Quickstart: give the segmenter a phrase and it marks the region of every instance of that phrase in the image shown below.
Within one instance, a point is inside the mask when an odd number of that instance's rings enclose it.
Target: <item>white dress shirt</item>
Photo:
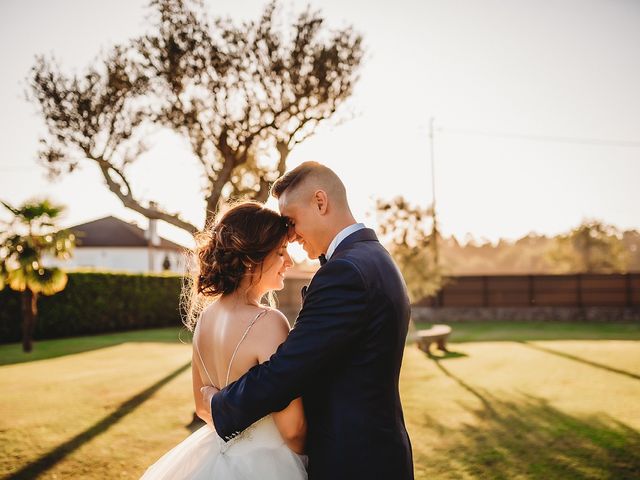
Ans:
[[[338,233],[334,238],[330,244],[325,255],[326,259],[329,260],[337,247],[344,239],[353,233],[359,230],[366,228],[364,224],[360,223],[355,223],[345,228]]]

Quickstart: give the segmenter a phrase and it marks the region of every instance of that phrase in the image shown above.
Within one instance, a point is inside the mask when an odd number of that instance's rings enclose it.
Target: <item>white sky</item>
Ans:
[[[346,183],[355,215],[362,221],[378,196],[388,198],[401,194],[426,206],[432,198],[427,130],[431,115],[444,130],[436,134],[436,192],[442,231],[462,238],[468,232],[481,239],[516,238],[532,231],[551,235],[569,229],[587,217],[595,217],[623,228],[640,228],[640,27],[640,2],[633,0],[561,0],[550,2],[531,0],[399,0],[388,2],[324,0],[311,3],[321,8],[331,26],[353,25],[364,34],[368,52],[361,79],[351,103],[358,117],[338,127],[327,128],[294,150],[287,165],[291,168],[305,160],[320,160],[335,170]],[[4,0],[0,5],[0,147],[0,199],[13,203],[45,195],[70,207],[64,224],[69,225],[111,214],[146,225],[142,217],[125,209],[106,187],[94,164],[50,184],[35,161],[38,137],[44,127],[33,106],[23,100],[24,80],[37,53],[52,53],[68,69],[79,71],[103,48],[136,35],[145,28],[145,0],[71,1]],[[197,166],[177,142],[165,137],[149,155],[131,168],[134,191],[145,200],[157,200],[165,207],[200,225],[205,217]],[[572,144],[490,136],[446,133],[447,128],[535,135],[633,141],[639,146]],[[243,0],[207,1],[212,13],[241,18],[258,16],[264,2]],[[189,235],[164,224],[159,233],[187,245]],[[175,156],[187,159],[176,166]],[[304,2],[287,3],[301,9]]]

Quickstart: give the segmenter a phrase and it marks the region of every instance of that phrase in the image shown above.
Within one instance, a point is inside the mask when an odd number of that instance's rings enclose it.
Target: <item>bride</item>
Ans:
[[[301,398],[295,399],[285,409],[262,418],[233,439],[226,441],[218,436],[212,423],[209,406],[203,403],[200,388],[206,385],[223,387],[236,380],[253,366],[268,360],[289,333],[289,324],[282,312],[259,303],[266,294],[272,302],[272,292],[284,288],[284,274],[293,264],[287,251],[288,231],[285,219],[257,202],[243,202],[229,209],[210,231],[200,235],[196,249],[197,273],[192,280],[189,294],[187,326],[193,333],[192,379],[196,413],[207,423],[151,465],[143,475],[142,479],[240,479],[291,480],[306,479],[304,448],[306,425]]]

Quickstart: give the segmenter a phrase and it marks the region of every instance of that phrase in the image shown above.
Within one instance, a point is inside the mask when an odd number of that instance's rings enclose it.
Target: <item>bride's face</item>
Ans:
[[[293,262],[287,250],[287,239],[285,238],[280,246],[269,254],[268,254],[263,263],[262,267],[260,283],[262,288],[266,290],[282,290],[284,287],[284,280],[286,271],[293,266]]]

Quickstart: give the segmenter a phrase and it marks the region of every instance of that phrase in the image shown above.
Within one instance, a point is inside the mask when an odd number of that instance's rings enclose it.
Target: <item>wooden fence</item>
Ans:
[[[417,303],[416,306],[435,307],[525,307],[541,306],[582,308],[587,307],[618,307],[625,308],[640,307],[640,273],[628,274],[588,274],[566,275],[511,275],[489,276],[462,276],[448,277],[444,286],[435,296],[426,298]]]

